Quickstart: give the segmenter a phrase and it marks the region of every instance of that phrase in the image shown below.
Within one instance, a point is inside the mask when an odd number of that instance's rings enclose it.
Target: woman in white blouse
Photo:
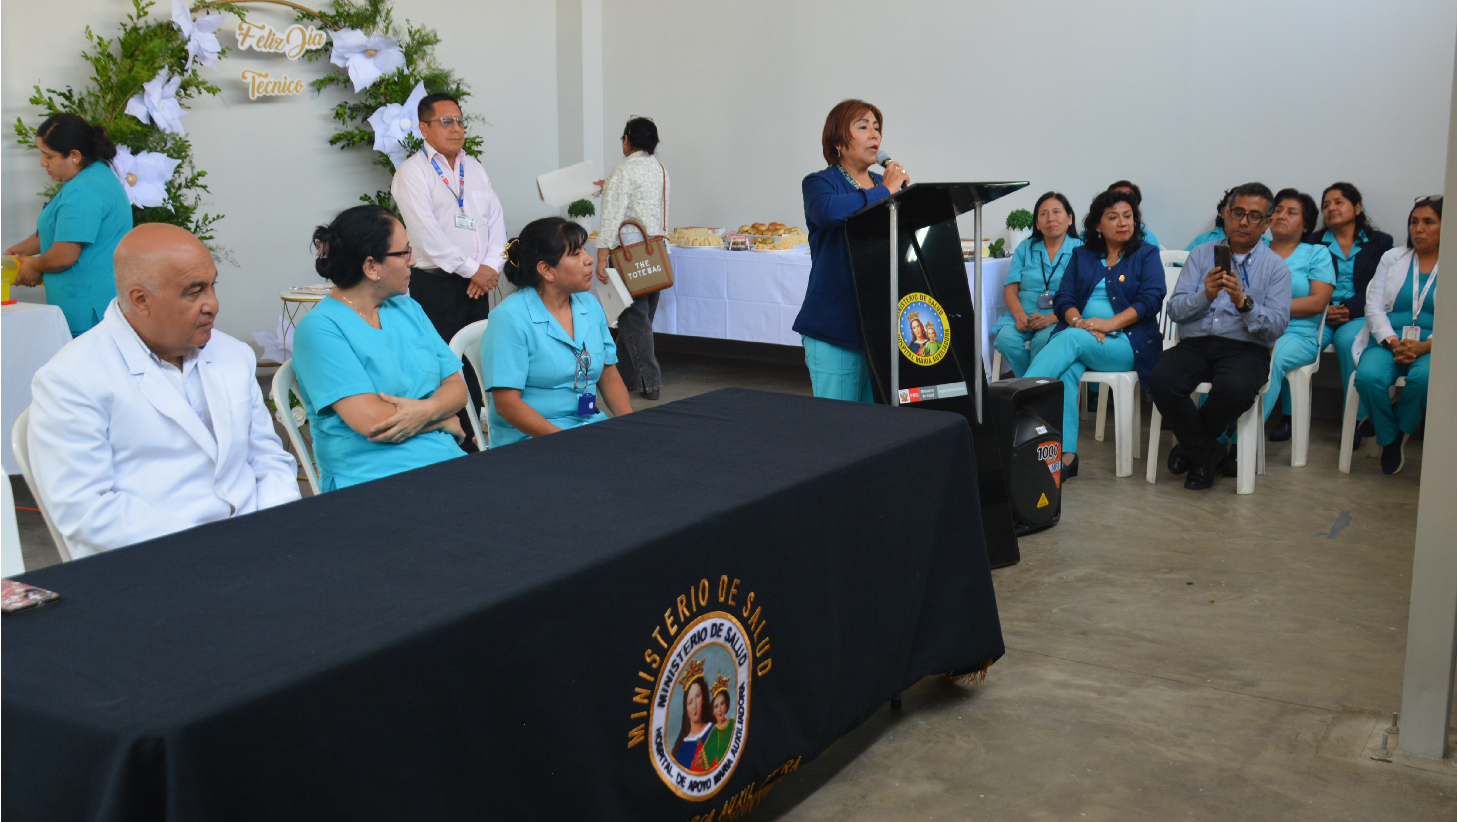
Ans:
[[[624,220],[635,220],[654,236],[666,234],[669,180],[665,168],[653,155],[659,141],[656,125],[650,118],[634,117],[626,124],[622,138],[622,149],[626,159],[613,170],[604,183],[598,246],[598,277],[606,284],[607,251],[618,246],[618,230]],[[618,318],[618,370],[629,390],[638,390],[648,400],[658,400],[661,387],[661,370],[655,355],[652,325],[660,294],[655,292],[635,300]],[[642,240],[630,225],[622,237],[628,244]]]

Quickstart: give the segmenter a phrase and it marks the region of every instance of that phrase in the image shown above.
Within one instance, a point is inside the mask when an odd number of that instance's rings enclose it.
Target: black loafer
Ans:
[[[1383,473],[1389,475],[1393,475],[1399,472],[1404,466],[1404,444],[1406,440],[1406,434],[1399,433],[1397,439],[1390,444],[1383,446],[1380,462]]]
[[[1237,454],[1237,449],[1231,448],[1220,464],[1220,472],[1226,477],[1234,478],[1238,476]]]
[[[1181,444],[1175,443],[1172,448],[1168,456],[1166,464],[1169,471],[1175,475],[1181,475],[1187,472],[1191,468],[1190,463]]]
[[[1374,424],[1369,418],[1359,423],[1354,434],[1352,447],[1353,451],[1359,451],[1366,437],[1370,437],[1375,435]]]
[[[1219,445],[1209,461],[1189,466],[1184,488],[1191,490],[1205,490],[1213,486],[1218,472],[1218,468],[1222,463],[1226,453],[1223,447]]]
[[[1074,454],[1071,462],[1064,462],[1062,469],[1061,479],[1064,481],[1076,477],[1078,474],[1080,460],[1077,454]]]
[[[1292,427],[1290,419],[1287,417],[1274,427],[1267,438],[1272,442],[1284,442],[1289,441],[1292,437]]]
[[[655,401],[659,399],[660,394],[660,390],[642,390],[641,395],[648,400]]]

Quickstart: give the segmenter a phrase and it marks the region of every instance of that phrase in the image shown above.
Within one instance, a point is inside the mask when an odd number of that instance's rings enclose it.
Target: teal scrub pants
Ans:
[[[1404,365],[1395,363],[1393,353],[1380,345],[1370,344],[1364,351],[1356,371],[1355,386],[1374,424],[1378,444],[1385,446],[1395,442],[1398,433],[1413,434],[1420,423],[1422,412],[1426,404],[1431,362],[1431,354],[1423,355],[1410,364]],[[1399,375],[1407,379],[1400,397],[1395,404],[1391,404],[1389,392]]]
[[[1048,326],[1036,332],[1020,332],[1016,328],[1014,319],[998,327],[994,341],[994,349],[999,352],[1012,369],[1015,376],[1020,377],[1024,376],[1030,364],[1049,342],[1056,325]]]
[[[1329,325],[1323,331],[1323,339],[1331,341],[1338,356],[1341,382],[1342,401],[1344,401],[1346,388],[1349,384],[1351,376],[1356,371],[1356,362],[1353,351],[1355,340],[1364,327],[1364,317],[1346,322],[1334,330],[1334,337],[1332,341]],[[1367,418],[1369,407],[1363,397],[1360,401],[1357,413],[1358,420]],[[1373,346],[1368,345],[1367,352]]]
[[[1264,417],[1267,421],[1279,400],[1283,411],[1288,415],[1291,409],[1288,385],[1285,380],[1285,376],[1289,371],[1314,362],[1319,353],[1318,343],[1315,339],[1304,333],[1292,334],[1286,333],[1277,340],[1271,356],[1271,376],[1270,387],[1264,395]]]
[[[1087,330],[1068,328],[1054,336],[1031,364],[1025,376],[1029,378],[1059,378],[1064,384],[1062,435],[1062,450],[1076,454],[1079,426],[1077,398],[1080,378],[1087,370],[1117,372],[1134,370],[1134,358],[1131,344],[1126,334],[1108,338],[1102,344]]]
[[[844,348],[806,336],[802,336],[806,363],[811,375],[814,397],[873,403],[874,398],[867,357],[863,350]]]

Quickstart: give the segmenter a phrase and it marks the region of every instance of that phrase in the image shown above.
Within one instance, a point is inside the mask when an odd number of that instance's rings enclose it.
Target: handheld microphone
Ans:
[[[892,159],[888,152],[882,149],[876,154],[876,163],[885,167]]]

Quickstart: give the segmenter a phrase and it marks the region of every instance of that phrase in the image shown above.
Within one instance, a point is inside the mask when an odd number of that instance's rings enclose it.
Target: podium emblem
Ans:
[[[899,347],[902,354],[917,365],[926,366],[934,365],[942,360],[950,347],[950,329],[945,312],[935,299],[925,293],[913,292],[902,298],[898,304],[899,314]]]

